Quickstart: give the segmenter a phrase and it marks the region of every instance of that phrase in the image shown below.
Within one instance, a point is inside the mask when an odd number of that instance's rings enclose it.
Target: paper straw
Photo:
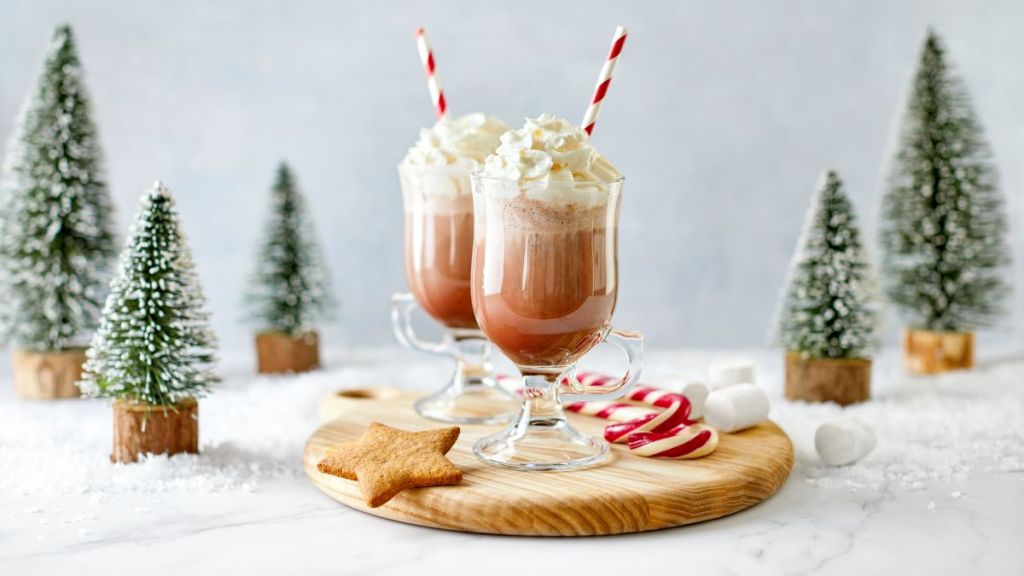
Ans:
[[[602,102],[606,95],[616,65],[617,59],[623,48],[628,33],[625,27],[618,26],[613,37],[609,53],[600,73],[591,103],[587,109],[581,125],[588,135],[592,133]]]
[[[428,42],[424,28],[418,28],[416,32],[417,45],[420,57],[426,74],[428,87],[430,95],[435,107],[437,118],[440,119],[447,117],[447,105],[443,91],[440,87],[437,75],[433,53]]]

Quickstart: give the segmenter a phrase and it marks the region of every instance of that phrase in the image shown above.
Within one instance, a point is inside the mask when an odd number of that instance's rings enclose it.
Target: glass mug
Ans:
[[[574,429],[566,419],[561,402],[614,399],[628,391],[639,378],[644,337],[609,326],[617,298],[617,230],[622,181],[525,183],[473,174],[474,230],[472,297],[475,316],[485,336],[515,364],[523,375],[520,413],[507,429],[481,439],[474,446],[475,455],[487,463],[523,470],[561,470],[578,468],[604,460],[610,448],[603,439],[590,437]],[[611,385],[583,387],[575,377],[575,362],[602,341],[618,346],[625,354],[629,365],[624,377]]]
[[[471,271],[473,231],[472,196],[469,192],[469,170],[463,165],[435,166],[413,166],[399,165],[405,212],[405,270],[411,293],[393,294],[391,309],[393,329],[398,340],[408,348],[449,357],[455,360],[455,369],[446,386],[436,393],[416,402],[415,407],[419,414],[430,419],[459,424],[495,424],[508,422],[515,414],[515,397],[499,385],[490,362],[490,345],[479,329],[473,314],[469,284]],[[440,342],[425,342],[418,337],[412,325],[412,312],[418,307],[447,328]]]

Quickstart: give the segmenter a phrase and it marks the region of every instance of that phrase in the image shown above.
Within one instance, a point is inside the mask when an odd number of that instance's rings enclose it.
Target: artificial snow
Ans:
[[[8,392],[0,404],[0,493],[27,494],[114,494],[123,493],[252,491],[268,479],[288,477],[304,483],[301,461],[303,444],[318,424],[316,417],[317,402],[332,389],[356,386],[358,375],[349,369],[288,377],[231,376],[209,397],[199,401],[201,454],[150,455],[137,464],[112,464],[109,460],[112,438],[112,417],[109,401],[87,399],[51,402],[29,402],[17,400]]]
[[[821,405],[775,401],[772,415],[793,438],[799,472],[812,484],[828,489],[923,489],[928,483],[965,481],[972,472],[1007,473],[1024,471],[1024,361],[1018,360],[973,371],[926,378],[903,377],[884,393],[867,402],[842,409],[835,405]],[[840,414],[849,415],[862,420],[876,432],[878,445],[864,460],[849,466],[833,468],[820,461],[814,453],[813,431],[817,424]]]
[[[427,390],[443,382],[450,367],[445,363],[389,349],[348,354],[327,363],[338,368],[298,376],[260,377],[251,374],[247,361],[232,364],[244,367],[222,371],[226,379],[200,402],[200,455],[151,456],[136,464],[111,464],[111,408],[104,400],[31,402],[14,399],[9,381],[0,381],[0,494],[88,494],[99,503],[123,493],[192,493],[257,491],[271,479],[306,484],[301,457],[306,438],[317,428],[317,405],[325,395],[339,389],[372,386],[395,386]],[[750,355],[771,398],[771,416],[792,438],[797,462],[789,482],[805,482],[826,491],[877,490],[918,490],[932,485],[966,480],[972,473],[1007,474],[1024,472],[1024,358],[990,363],[973,371],[926,378],[904,376],[895,356],[875,367],[874,400],[842,409],[838,405],[789,402],[781,398],[781,352],[761,352]],[[879,445],[866,458],[852,465],[831,468],[820,461],[814,450],[814,433],[819,424],[842,415],[860,418],[876,432]],[[667,376],[688,377],[705,373],[711,354],[654,352],[646,362],[648,381]],[[612,371],[619,365],[614,359],[586,367]],[[961,492],[951,492],[950,498],[962,498]],[[36,508],[24,508],[24,514],[35,513]],[[0,366],[0,374],[8,374],[7,366]]]

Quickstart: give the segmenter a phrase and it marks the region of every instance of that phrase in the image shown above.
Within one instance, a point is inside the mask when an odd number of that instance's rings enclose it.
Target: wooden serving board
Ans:
[[[633,456],[621,445],[613,445],[609,459],[594,467],[568,472],[523,472],[491,466],[476,459],[471,446],[478,439],[499,429],[492,426],[463,426],[459,440],[447,456],[464,472],[463,482],[455,486],[406,490],[378,509],[365,506],[358,483],[321,473],[315,468],[329,446],[358,438],[372,421],[411,431],[444,426],[416,415],[411,404],[420,395],[388,388],[341,391],[324,399],[320,407],[321,419],[335,418],[313,433],[304,450],[304,468],[315,486],[333,498],[349,506],[377,516],[423,526],[489,534],[560,536],[604,535],[654,530],[705,521],[734,513],[768,499],[786,480],[793,466],[793,450],[788,436],[771,421],[736,434],[722,434],[718,448],[710,456],[693,460],[663,460]],[[569,419],[582,431],[599,437],[607,421],[573,414]]]

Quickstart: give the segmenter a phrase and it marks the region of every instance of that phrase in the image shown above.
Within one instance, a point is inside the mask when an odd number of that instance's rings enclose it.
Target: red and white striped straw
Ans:
[[[587,109],[581,125],[588,135],[592,133],[600,109],[612,79],[618,57],[622,50],[628,34],[626,28],[622,26],[618,26],[613,37],[609,53],[599,76],[591,103]]]
[[[447,116],[447,105],[443,91],[440,87],[437,75],[433,53],[428,42],[424,28],[418,28],[416,32],[417,45],[420,57],[426,73],[428,87],[430,95],[435,107],[437,118],[441,119]]]

